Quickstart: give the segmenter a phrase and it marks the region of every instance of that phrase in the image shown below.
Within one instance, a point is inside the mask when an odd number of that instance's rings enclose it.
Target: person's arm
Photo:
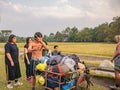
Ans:
[[[119,55],[120,55],[120,44],[117,45],[117,50],[112,59],[111,58],[111,62],[113,62],[115,58]]]
[[[47,45],[42,41],[40,41],[40,42],[45,50],[46,50],[50,49],[48,47],[48,45]]]
[[[33,43],[30,43],[28,48],[28,52],[30,52],[35,51],[39,49],[39,47],[37,47],[31,48],[33,47]]]
[[[58,55],[61,55],[61,53],[62,52],[58,51]]]
[[[27,64],[30,64],[27,53],[28,52],[27,48],[24,48],[24,55],[27,61]]]
[[[6,55],[11,64],[11,66],[14,66],[14,63],[10,54],[11,53],[6,53]]]
[[[14,66],[14,63],[10,53],[10,48],[11,48],[9,43],[8,42],[5,46],[5,54],[8,59],[10,62],[11,66]]]
[[[54,55],[52,50],[51,55]]]

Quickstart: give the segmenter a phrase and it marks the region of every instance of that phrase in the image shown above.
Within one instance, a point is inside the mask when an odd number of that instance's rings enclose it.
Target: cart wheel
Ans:
[[[90,88],[86,80],[85,74],[84,73],[80,75],[77,81],[76,85],[76,89],[79,90],[90,90]]]

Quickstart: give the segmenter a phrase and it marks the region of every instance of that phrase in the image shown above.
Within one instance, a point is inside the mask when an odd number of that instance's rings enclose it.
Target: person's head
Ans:
[[[42,33],[40,32],[36,32],[34,35],[35,40],[40,41],[38,40],[42,39]]]
[[[8,42],[13,43],[17,42],[16,41],[16,36],[13,34],[12,33],[9,37]]]
[[[27,37],[26,40],[26,44],[29,44],[32,40],[32,38],[31,37]]]
[[[115,38],[115,39],[117,43],[120,42],[120,35],[116,35]]]
[[[55,45],[54,48],[55,49],[57,50],[58,49],[58,45]]]

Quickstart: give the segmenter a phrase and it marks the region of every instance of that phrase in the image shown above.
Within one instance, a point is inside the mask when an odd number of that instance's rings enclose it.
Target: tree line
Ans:
[[[10,35],[12,32],[12,30],[1,30],[0,33],[0,42],[4,42],[3,43],[8,41],[8,39]],[[18,43],[21,42],[25,42],[25,37],[15,36],[17,37],[17,41]]]
[[[118,17],[114,17],[112,20],[112,22],[108,23],[106,22],[99,25],[93,28],[86,27],[81,30],[80,30],[76,27],[75,26],[72,28],[69,27],[65,28],[65,30],[60,31],[62,32],[58,31],[54,34],[55,33],[50,33],[49,36],[45,35],[44,35],[43,39],[49,42],[114,42],[115,40],[114,41],[114,36],[120,34],[120,17],[116,16]],[[9,36],[12,32],[12,30],[1,30],[0,33],[0,42],[5,42],[7,41]],[[17,42],[25,42],[25,37],[23,37],[17,36]]]
[[[114,36],[120,34],[120,17],[116,16],[118,17],[115,17],[113,18],[111,23],[103,23],[99,25],[96,27],[92,28],[86,27],[81,30],[78,30],[78,28],[74,26],[73,28],[68,27],[64,30],[60,32],[61,31],[57,31],[54,35],[54,33],[50,33],[50,35],[48,36],[45,35],[44,37],[47,41],[52,42],[114,42],[115,40],[114,41]]]

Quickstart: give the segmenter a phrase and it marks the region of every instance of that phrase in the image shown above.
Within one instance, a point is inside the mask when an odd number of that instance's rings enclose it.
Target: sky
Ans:
[[[70,27],[71,28],[75,26],[80,30],[84,28],[85,27],[93,28],[99,25],[100,24],[107,22],[109,23],[112,21],[113,17],[120,16],[120,0],[0,0],[0,30],[12,30],[12,33],[18,36],[28,37],[29,36],[33,36],[35,32],[40,32],[44,34],[42,35],[48,35],[51,33],[55,33],[58,31],[66,30],[65,29],[66,27]]]

